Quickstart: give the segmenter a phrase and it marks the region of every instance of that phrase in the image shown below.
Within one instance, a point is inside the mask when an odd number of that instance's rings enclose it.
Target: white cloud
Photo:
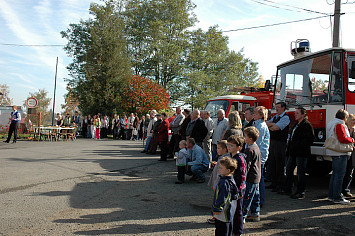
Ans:
[[[36,91],[39,89],[33,86],[28,85],[20,83],[17,83],[16,86],[27,88],[33,90],[31,91]]]
[[[12,77],[16,79],[16,78],[21,80],[28,84],[34,85],[34,81],[25,77],[24,75],[16,73],[9,73],[10,76],[8,77]]]

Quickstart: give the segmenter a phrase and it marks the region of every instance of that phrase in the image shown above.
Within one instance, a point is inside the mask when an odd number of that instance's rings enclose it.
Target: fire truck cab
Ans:
[[[271,90],[271,85],[270,81],[266,81],[264,88],[242,87],[238,87],[231,89],[234,92],[239,92],[241,95],[228,95],[215,97],[208,100],[205,110],[211,111],[211,118],[217,118],[216,114],[219,109],[224,109],[226,118],[230,112],[235,111],[240,111],[244,112],[246,108],[250,107],[250,106],[254,107],[259,106],[264,106],[268,109],[271,109],[272,105],[273,93]]]
[[[257,99],[253,97],[249,96],[241,95],[226,95],[224,96],[219,96],[211,99],[207,101],[207,104],[205,110],[207,110],[211,112],[211,118],[217,118],[217,111],[222,108],[225,112],[226,118],[230,112],[235,111],[243,111],[247,108],[251,106],[257,106]]]
[[[295,48],[291,48],[291,52],[295,57],[294,59],[277,66],[277,70],[276,79],[274,83],[274,95],[273,104],[282,101],[286,102],[288,109],[286,113],[292,118],[294,118],[294,111],[299,106],[303,106],[307,111],[308,119],[313,126],[316,138],[311,148],[312,158],[308,165],[310,174],[328,174],[331,170],[331,157],[326,155],[324,144],[326,137],[326,124],[334,118],[337,111],[342,108],[347,110],[350,113],[355,113],[355,49],[333,48],[313,53],[303,49],[297,51],[298,47],[309,46],[309,44],[300,45],[298,41]],[[273,109],[271,113],[276,113]],[[302,52],[301,54],[296,51]]]

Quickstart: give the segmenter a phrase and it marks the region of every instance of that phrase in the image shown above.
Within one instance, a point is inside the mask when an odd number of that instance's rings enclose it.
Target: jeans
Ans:
[[[260,197],[260,205],[263,206],[265,202],[265,191],[264,176],[264,164],[261,164],[261,177],[259,185]]]
[[[354,168],[352,165],[352,158],[351,158],[347,161],[347,165],[343,181],[343,187],[342,192],[345,193],[350,193],[350,186],[353,178],[353,174]]]
[[[189,166],[190,174],[191,176],[191,173],[194,177],[195,176],[200,180],[205,180],[205,176],[204,174],[208,169],[208,165],[207,167],[201,164],[197,164],[199,165],[195,165]],[[187,174],[189,174],[188,172]]]
[[[307,158],[301,157],[294,157],[290,156],[287,163],[286,170],[286,185],[284,189],[284,190],[288,192],[292,192],[292,189],[294,177],[294,170],[297,165],[297,172],[298,182],[297,189],[296,193],[303,194],[305,193],[306,185],[306,174]]]
[[[250,209],[251,212],[251,216],[258,216],[260,212],[260,200],[259,187],[259,183],[251,183],[247,182],[246,185],[246,190],[243,202],[243,217],[246,218]]]
[[[87,131],[87,138],[92,138],[92,135],[91,126],[88,126]]]
[[[217,161],[218,160],[217,155],[217,144],[212,144],[212,161]]]
[[[149,145],[152,138],[150,135],[148,138],[147,136],[146,144],[144,150],[147,151],[148,151]]]
[[[328,198],[335,200],[341,200],[344,198],[341,196],[342,188],[343,178],[345,174],[346,167],[348,156],[349,155],[342,155],[340,156],[332,156],[332,168],[333,172],[331,176],[329,185]]]

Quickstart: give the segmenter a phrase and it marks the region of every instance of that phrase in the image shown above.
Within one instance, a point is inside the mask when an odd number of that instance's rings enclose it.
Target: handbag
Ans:
[[[343,153],[352,152],[354,147],[353,143],[340,143],[336,135],[336,131],[334,129],[334,131],[330,137],[326,139],[325,144],[325,148],[330,150]]]

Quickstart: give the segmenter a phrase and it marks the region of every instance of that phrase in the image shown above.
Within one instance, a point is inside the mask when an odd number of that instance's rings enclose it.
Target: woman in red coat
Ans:
[[[161,161],[166,161],[167,159],[167,147],[168,137],[169,123],[166,113],[162,113],[162,122],[159,126],[158,129],[158,133],[157,142],[159,143],[161,150],[161,158],[158,160]]]

